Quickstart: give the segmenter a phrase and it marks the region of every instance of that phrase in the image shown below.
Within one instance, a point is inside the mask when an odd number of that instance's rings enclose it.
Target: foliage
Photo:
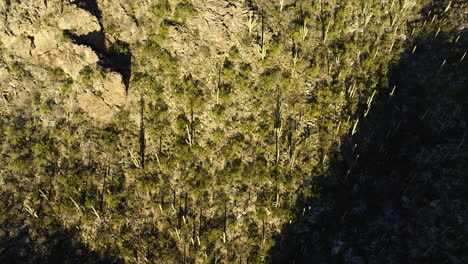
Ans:
[[[295,261],[299,263],[388,263],[466,262],[463,225],[465,220],[466,159],[467,67],[465,32],[460,31],[466,4],[461,1],[283,1],[252,0],[240,5],[215,1],[204,6],[195,6],[193,1],[165,0],[161,1],[122,1],[125,18],[135,25],[130,32],[107,30],[125,25],[128,21],[113,21],[110,7],[101,1],[95,2],[95,8],[104,8],[98,22],[105,28],[105,50],[95,52],[100,58],[99,65],[84,66],[77,77],[68,76],[61,68],[26,63],[14,56],[0,60],[7,85],[2,86],[0,110],[0,186],[0,260],[6,263],[53,262],[67,254],[65,262],[96,263],[255,263]],[[129,86],[123,95],[108,87],[110,72],[119,69],[105,66],[114,59],[128,59]],[[92,93],[112,116],[107,122],[97,122],[80,104],[80,95]],[[74,1],[82,9],[95,1]],[[111,100],[120,97],[126,103],[114,105]],[[223,24],[232,17],[236,28]]]

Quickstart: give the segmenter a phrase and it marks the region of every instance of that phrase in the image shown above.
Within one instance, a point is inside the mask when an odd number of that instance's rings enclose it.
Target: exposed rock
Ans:
[[[58,41],[62,35],[57,32],[55,28],[51,27],[47,27],[34,33],[34,43],[33,41],[34,48],[32,51],[32,55],[34,56],[43,54],[52,50],[56,49],[58,45]]]
[[[125,8],[129,8],[122,4],[123,3],[118,4],[114,3],[117,1],[103,1],[102,5],[104,14],[103,18],[103,22],[105,25],[114,23],[112,21],[120,21],[116,26],[112,27],[112,30],[107,29],[107,33],[109,38],[113,41],[118,39],[127,43],[134,43],[140,40],[141,36],[138,31],[139,30],[135,18],[130,16],[128,12]]]
[[[81,35],[86,34],[90,32],[97,31],[101,30],[98,19],[85,10],[78,8],[74,6],[66,6],[63,15],[58,19],[57,23],[58,27],[62,30],[71,30],[74,34]]]
[[[98,84],[97,89],[102,92],[102,97],[105,103],[111,106],[121,106],[125,105],[126,99],[125,87],[122,81],[122,76],[119,74],[112,71],[102,83]]]
[[[55,9],[51,7],[47,9],[43,4],[37,5],[24,5],[20,4],[14,6],[17,16],[8,16],[8,20],[4,23],[0,29],[0,40],[2,44],[10,54],[24,59],[28,59],[28,63],[46,66],[51,67],[59,67],[73,78],[76,78],[78,74],[85,66],[96,63],[98,59],[97,55],[90,49],[86,47],[76,45],[62,38],[62,30],[69,30],[77,34],[84,34],[101,29],[96,18],[86,11],[70,5],[64,6],[64,10]],[[61,14],[58,16],[52,16],[53,12]]]
[[[125,87],[122,81],[122,78],[120,74],[113,72],[108,73],[110,74],[106,74],[105,78],[101,80],[94,80],[93,85],[84,91],[78,94],[77,99],[80,108],[86,112],[92,118],[101,123],[105,124],[111,121],[112,117],[118,112],[119,108],[125,106],[126,102],[126,98]],[[82,89],[79,86],[78,89]]]
[[[115,112],[104,102],[102,98],[98,96],[91,93],[82,93],[77,96],[77,100],[80,108],[84,110],[89,116],[99,122],[106,123],[111,119]]]
[[[24,36],[15,36],[4,31],[0,31],[0,41],[1,43],[5,48],[8,52],[14,52],[15,55],[22,58],[26,58],[30,57],[31,45],[31,41]]]
[[[195,1],[194,5],[198,13],[195,17],[186,20],[187,27],[171,26],[169,32],[169,39],[167,49],[173,51],[183,61],[182,65],[197,76],[204,77],[214,74],[217,62],[221,61],[221,58],[227,55],[232,47],[240,47],[240,37],[246,30],[245,22],[247,19],[247,10],[243,7],[241,1],[227,1],[211,0],[209,1]],[[212,65],[206,65],[208,57],[213,59]],[[248,61],[254,59],[253,55],[245,60]],[[196,31],[196,35],[192,34]]]
[[[92,64],[96,63],[99,59],[97,55],[93,52],[91,48],[84,46],[77,45],[70,43],[63,43],[54,53],[55,56],[47,56],[45,59],[51,64],[60,68],[74,79],[78,76],[80,71],[85,67]]]
[[[8,64],[15,62],[28,67],[52,70],[34,71],[34,80],[49,86],[47,83],[57,78],[55,69],[61,69],[67,75],[76,81],[84,68],[88,66],[95,69],[94,65],[99,61],[99,57],[91,47],[77,44],[64,35],[64,30],[78,36],[101,31],[99,20],[89,12],[76,6],[58,1],[48,1],[46,5],[42,0],[34,3],[12,3],[9,9],[9,15],[0,24],[0,46],[2,50],[2,55]],[[121,74],[112,72],[101,79],[91,79],[89,83],[75,83],[73,87],[77,95],[76,100],[82,109],[98,122],[108,122],[119,108],[126,103],[126,93]],[[34,89],[38,89],[33,85],[23,85],[16,80],[22,72],[12,72],[6,70],[1,73],[1,79],[11,87],[22,87],[27,94],[34,94]],[[128,18],[124,12],[120,19]],[[94,88],[89,91],[87,85]],[[10,88],[6,91],[11,94]],[[16,94],[22,91],[15,91]],[[116,8],[121,11],[121,7]],[[131,34],[127,37],[132,38]]]

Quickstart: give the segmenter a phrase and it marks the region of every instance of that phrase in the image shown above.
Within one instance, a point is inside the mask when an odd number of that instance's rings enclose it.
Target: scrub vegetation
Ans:
[[[319,0],[160,0],[24,1],[1,1],[0,12],[0,181],[0,263],[458,263],[468,263],[467,225],[468,129],[467,2],[460,0]]]

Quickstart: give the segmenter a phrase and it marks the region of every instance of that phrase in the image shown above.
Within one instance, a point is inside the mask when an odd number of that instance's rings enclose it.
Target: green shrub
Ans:
[[[183,2],[178,4],[175,9],[175,14],[174,16],[176,20],[180,20],[185,21],[190,18],[197,14],[197,12],[193,5],[192,4],[187,2]]]

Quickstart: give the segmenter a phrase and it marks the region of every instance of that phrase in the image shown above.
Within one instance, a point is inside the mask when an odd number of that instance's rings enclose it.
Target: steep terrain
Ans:
[[[375,199],[365,189],[378,193],[388,182],[377,177],[379,166],[395,166],[395,171],[385,169],[385,176],[410,182],[422,180],[408,172],[409,167],[433,162],[429,172],[457,179],[452,183],[456,193],[446,200],[464,202],[459,195],[467,185],[461,177],[466,156],[466,80],[466,25],[467,4],[462,1],[385,0],[381,1],[303,0],[121,0],[29,1],[7,0],[0,4],[0,139],[0,209],[0,261],[15,263],[52,262],[59,259],[72,263],[253,263],[318,260],[327,263],[377,263],[387,256],[400,263],[412,263],[399,259],[402,249],[384,249],[382,257],[373,257],[378,248],[366,248],[374,236],[369,230],[358,244],[349,243],[355,228],[381,227],[380,211],[370,207],[368,200]],[[432,181],[445,191],[423,193],[393,182],[389,186],[390,199],[408,199],[404,206],[415,208],[424,197],[451,190],[443,181]],[[413,252],[412,259],[418,261],[437,253],[435,245],[422,242],[420,248]],[[374,207],[390,206],[393,224],[404,217],[394,203],[382,202]],[[461,262],[467,259],[456,246],[447,248],[447,254]],[[445,208],[462,220],[467,215],[459,206]],[[408,136],[418,132],[415,123],[425,127],[432,135]],[[394,196],[401,189],[415,194],[414,199]],[[344,224],[345,215],[355,208],[357,217]],[[439,166],[446,159],[453,159],[453,169]],[[453,229],[443,232],[467,232],[456,225],[446,224]],[[393,165],[372,156],[396,159]],[[414,123],[414,108],[423,121]],[[378,216],[360,218],[364,211]],[[388,238],[380,238],[376,247],[385,244]],[[345,203],[341,199],[355,200],[358,205]],[[416,232],[428,232],[430,225]],[[406,140],[396,140],[399,132]],[[441,93],[445,86],[450,94]],[[408,155],[413,162],[401,158]],[[444,237],[445,241],[461,241]]]

